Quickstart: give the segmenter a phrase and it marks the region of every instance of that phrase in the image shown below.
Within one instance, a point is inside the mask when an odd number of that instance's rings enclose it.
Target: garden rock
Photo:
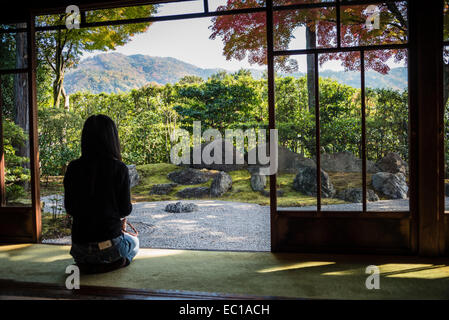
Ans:
[[[167,212],[174,213],[191,212],[196,211],[198,210],[198,206],[196,204],[192,203],[186,203],[178,202],[176,203],[171,203],[166,205],[165,210]]]
[[[326,171],[331,172],[362,172],[362,160],[357,158],[351,152],[346,151],[329,154],[331,153],[324,153],[320,155],[321,163],[321,168]],[[375,173],[379,171],[375,164],[371,161],[367,160],[366,164],[368,173]]]
[[[261,191],[265,188],[267,180],[265,175],[256,174],[252,174],[251,177],[250,181],[251,187],[253,191]]]
[[[185,185],[190,185],[201,184],[206,182],[210,179],[216,175],[216,172],[212,172],[207,170],[203,170],[188,168],[186,169],[180,170],[169,173],[167,177],[172,181],[178,184]]]
[[[156,184],[152,186],[150,192],[148,192],[152,195],[165,195],[171,192],[178,184],[174,183],[168,183],[164,184]]]
[[[211,196],[216,197],[222,196],[224,194],[229,190],[232,188],[232,179],[230,175],[223,171],[220,171],[219,173],[215,175],[213,180],[211,184],[210,191]]]
[[[136,165],[127,165],[128,170],[129,174],[130,189],[131,188],[135,186],[139,183],[139,175],[136,168]]]
[[[218,139],[213,141],[201,144],[201,146],[196,146],[190,150],[190,164],[181,164],[184,166],[196,169],[204,169],[222,171],[227,171],[242,170],[247,167],[247,163],[245,162],[244,155],[238,151],[234,145],[230,142],[224,139]],[[202,156],[199,164],[194,164],[193,159],[194,152],[198,152],[201,156],[204,152],[213,157],[215,150],[219,150],[221,144],[221,163],[213,163],[209,164],[205,163]],[[232,163],[226,164],[225,154],[232,154]],[[244,163],[237,163],[237,154],[238,158],[242,159]]]
[[[315,167],[315,161],[290,150],[288,148],[278,145],[278,168],[277,172],[282,173],[296,173],[299,167]],[[256,156],[256,163],[251,163],[250,158],[249,160],[247,154],[245,159],[248,163],[248,169],[252,166],[258,169],[260,166],[258,154],[258,149],[257,147],[251,150],[247,153],[253,152]],[[266,155],[262,156],[269,156],[270,152],[270,148],[269,143],[266,143],[265,148]]]
[[[394,173],[398,173],[398,172],[403,174],[406,175],[408,171],[408,163],[401,159],[401,157],[396,153],[391,152],[377,162],[376,165],[379,169],[379,171],[384,172]]]
[[[317,195],[317,183],[316,179],[317,173],[317,169],[313,167],[300,167],[296,176],[293,182],[293,189],[302,193],[306,195],[315,196]],[[329,176],[325,171],[321,169],[321,196],[324,198],[332,198],[335,194],[335,190]]]
[[[373,187],[376,191],[380,192],[391,199],[407,199],[408,188],[405,177],[402,173],[394,173],[396,174],[385,172],[380,172],[373,175],[372,178],[372,183]]]
[[[342,200],[353,203],[362,203],[363,201],[363,192],[362,188],[351,188],[343,190],[342,190],[338,192],[336,197]],[[371,189],[367,189],[367,201],[372,202],[378,201],[380,199],[379,198],[376,193],[372,190]]]
[[[190,188],[186,188],[177,192],[176,195],[181,198],[206,198],[210,196],[210,188],[206,187],[192,187]]]

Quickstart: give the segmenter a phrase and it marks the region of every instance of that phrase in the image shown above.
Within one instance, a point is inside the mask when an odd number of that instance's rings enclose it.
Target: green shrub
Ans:
[[[29,162],[29,158],[18,155],[18,149],[24,146],[27,140],[27,137],[22,128],[11,121],[6,119],[3,122],[4,147],[5,159],[5,170],[6,198],[7,202],[16,200],[25,195],[25,188],[30,178],[30,170],[26,167]]]

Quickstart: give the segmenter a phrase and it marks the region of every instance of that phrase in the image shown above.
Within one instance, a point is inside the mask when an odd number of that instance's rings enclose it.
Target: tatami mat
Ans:
[[[232,252],[154,249],[141,249],[135,260],[129,267],[105,274],[81,276],[81,286],[99,286],[159,290],[179,290],[244,295],[331,299],[449,299],[449,259],[428,259],[411,257],[372,256],[305,254],[276,254],[264,252]],[[65,268],[74,262],[69,254],[70,246],[63,246],[36,244],[0,245],[0,279],[65,285]],[[380,289],[367,290],[365,283],[368,276],[365,272],[368,265],[377,265],[380,270]]]

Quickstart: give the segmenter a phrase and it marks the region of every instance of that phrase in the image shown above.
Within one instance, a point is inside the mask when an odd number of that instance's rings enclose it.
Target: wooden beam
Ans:
[[[277,235],[279,252],[314,252],[329,253],[396,254],[410,254],[410,225],[411,221],[408,215],[401,215],[397,217],[369,218],[369,213],[365,214],[361,214],[357,217],[341,216],[335,216],[329,215],[325,217],[312,215],[308,217],[285,214],[278,215],[276,227],[274,231]]]

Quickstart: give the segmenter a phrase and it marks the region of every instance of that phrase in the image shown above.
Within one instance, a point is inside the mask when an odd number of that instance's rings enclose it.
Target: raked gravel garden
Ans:
[[[166,204],[179,202],[173,201],[139,202],[133,204],[133,210],[128,219],[139,231],[140,242],[142,247],[162,248],[219,250],[270,251],[270,213],[269,206],[262,206],[257,204],[216,200],[183,200],[182,202],[195,203],[199,210],[191,212],[171,213],[165,211]],[[408,209],[408,200],[381,200],[374,203],[368,203],[368,210],[382,211],[393,210],[403,211]],[[336,205],[323,206],[322,210],[356,211],[361,209],[361,204],[340,204]],[[44,240],[45,243],[71,244],[70,235],[62,238]],[[300,210],[315,210],[314,206],[296,207]]]
[[[263,251],[270,251],[270,215],[268,183],[265,178],[257,175],[257,171],[250,168],[228,171],[202,169],[182,168],[169,164],[154,164],[156,165],[130,166],[130,179],[133,186],[132,190],[133,210],[128,219],[139,232],[141,247],[184,249]],[[361,175],[356,172],[360,162],[343,153],[338,160],[335,156],[330,159],[334,168],[340,162],[345,168],[337,168],[340,172],[321,172],[323,181],[322,194],[326,194],[322,204],[322,210],[345,211],[361,211],[359,180]],[[280,209],[316,210],[316,198],[312,191],[307,194],[309,190],[313,190],[313,177],[316,173],[314,166],[301,164],[290,160],[285,163],[295,166],[295,173],[289,173],[288,168],[281,167],[283,173],[278,175],[278,205]],[[370,180],[367,211],[407,211],[409,207],[406,182],[403,173],[372,172],[367,175]],[[47,195],[41,198],[44,213],[56,216],[64,216],[62,195]],[[70,237],[67,233],[59,236],[45,237],[43,243],[71,244]],[[376,177],[385,178],[382,182],[383,191],[376,189]],[[447,208],[449,202],[446,197]]]

